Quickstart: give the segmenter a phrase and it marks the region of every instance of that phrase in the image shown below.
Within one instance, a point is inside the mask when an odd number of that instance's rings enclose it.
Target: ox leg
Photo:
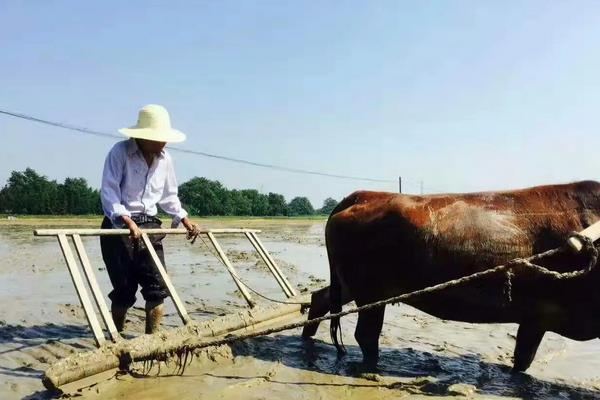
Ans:
[[[355,333],[355,337],[360,347],[363,354],[363,364],[369,369],[374,369],[377,364],[379,356],[379,338],[383,325],[385,306],[375,308],[359,312],[358,320]]]
[[[329,310],[329,287],[325,287],[312,293],[311,298],[311,302],[309,310],[308,319],[312,319],[321,317],[325,315]],[[302,333],[302,338],[307,338],[311,337],[315,335],[320,324],[316,323],[315,324],[309,325],[304,326]]]
[[[532,363],[538,348],[545,333],[546,332],[535,326],[524,324],[520,324],[518,329],[514,354],[514,361],[513,372],[523,372],[528,369],[531,364]]]

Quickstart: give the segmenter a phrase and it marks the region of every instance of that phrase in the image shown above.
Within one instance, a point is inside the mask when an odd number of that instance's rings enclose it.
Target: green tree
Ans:
[[[6,184],[0,191],[0,212],[20,214],[84,214],[101,213],[102,209],[99,191],[90,187],[84,178],[68,178],[60,185],[30,168],[23,171],[13,171]],[[196,177],[179,186],[179,196],[184,206],[192,214],[204,216],[213,215],[227,215],[256,216],[307,215],[314,214],[314,210],[309,200],[305,197],[296,197],[287,205],[283,195],[271,192],[267,196],[254,189],[228,190],[218,181],[213,181],[206,178]],[[319,212],[329,212],[338,203],[329,197],[324,203]]]
[[[101,212],[101,208],[99,208],[99,192],[88,186],[87,181],[83,178],[66,178],[63,184],[58,185],[58,210],[64,214],[74,214],[78,215],[85,214],[96,214]]]
[[[256,216],[264,216],[268,215],[269,209],[268,197],[254,189],[246,189],[241,191],[242,195],[250,201],[251,207],[251,215]]]
[[[227,189],[218,181],[213,181],[206,178],[195,177],[179,186],[179,198],[191,214],[204,216],[213,215],[224,215],[228,213],[227,206]]]
[[[310,215],[314,214],[314,209],[308,198],[304,197],[296,197],[292,199],[288,205],[288,215],[292,216],[303,215]]]
[[[204,178],[196,177],[179,185],[179,196],[185,208],[192,214],[205,216],[212,215],[235,215],[252,216],[287,215],[287,206],[284,198],[281,194],[271,193],[265,195],[254,189],[233,190],[229,190],[223,186],[220,182],[211,180]]]
[[[250,198],[246,197],[241,191],[237,190],[231,190],[229,193],[229,199],[231,210],[231,215],[236,215],[247,216],[252,215],[252,204]]]
[[[60,212],[60,206],[58,200],[58,184],[54,181],[49,181],[46,176],[39,175],[34,169],[28,168],[24,172],[14,171],[12,172],[7,184],[2,190],[2,209],[6,212],[20,214],[55,214]]]
[[[268,215],[273,216],[282,216],[287,215],[287,205],[284,196],[276,193],[270,192],[268,195],[268,207],[269,205]]]
[[[321,214],[329,215],[337,205],[338,203],[339,202],[332,198],[329,198],[325,199],[322,207],[317,211]]]

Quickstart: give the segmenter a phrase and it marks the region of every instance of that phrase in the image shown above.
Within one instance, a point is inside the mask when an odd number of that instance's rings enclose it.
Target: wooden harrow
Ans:
[[[259,324],[263,324],[279,319],[298,316],[308,304],[308,298],[299,296],[258,237],[259,230],[245,229],[214,229],[201,231],[199,235],[206,235],[250,309],[210,321],[196,322],[192,320],[172,283],[151,242],[149,235],[156,234],[187,234],[186,229],[143,229],[142,240],[163,280],[183,325],[182,327],[162,331],[153,335],[145,335],[129,340],[123,339],[117,331],[80,236],[129,235],[128,229],[39,229],[34,231],[34,236],[49,236],[57,238],[73,283],[98,349],[87,353],[79,353],[61,360],[51,366],[45,371],[43,379],[44,386],[49,389],[57,389],[64,385],[104,372],[127,365],[134,361],[143,361],[156,358],[158,354],[174,354],[190,340],[214,339],[232,333],[243,333],[256,328]],[[243,235],[252,245],[273,276],[285,295],[290,301],[275,305],[257,306],[246,286],[241,280],[233,265],[217,240],[217,235]],[[69,243],[68,237],[71,238],[93,299],[108,334],[107,338],[98,317],[74,254]]]

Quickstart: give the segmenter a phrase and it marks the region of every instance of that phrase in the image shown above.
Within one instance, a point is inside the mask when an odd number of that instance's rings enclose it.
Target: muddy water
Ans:
[[[252,340],[199,357],[181,376],[175,375],[175,366],[163,366],[158,377],[156,368],[146,375],[137,373],[105,379],[74,394],[86,398],[223,398],[227,399],[248,398],[334,399],[341,398],[430,398],[467,395],[476,398],[600,398],[600,345],[598,341],[576,342],[548,333],[527,375],[514,376],[509,373],[516,325],[477,325],[438,320],[407,306],[388,306],[381,341],[381,359],[377,374],[361,373],[360,352],[352,335],[356,319],[352,316],[344,317],[342,324],[348,355],[339,359],[328,337],[328,324],[322,324],[314,341],[301,340],[297,330]],[[5,307],[0,308],[0,399],[51,398],[53,394],[43,391],[40,381],[41,372],[52,362],[75,352],[95,348],[55,240],[32,237],[30,226],[0,226],[0,300]],[[174,284],[194,319],[207,319],[245,306],[226,270],[202,242],[191,245],[178,238],[169,238],[166,243],[168,268]],[[328,272],[323,239],[323,221],[202,221],[205,226],[216,227],[250,226],[264,229],[261,238],[291,281],[301,290],[312,290],[327,283]],[[280,289],[253,252],[249,243],[239,238],[229,237],[220,240],[241,276],[253,287],[270,296],[283,299]],[[108,293],[110,285],[101,261],[97,239],[87,237],[85,244],[104,293]],[[143,329],[143,302],[141,297],[128,318],[127,337],[138,336]],[[169,303],[165,326],[178,326],[180,321]]]

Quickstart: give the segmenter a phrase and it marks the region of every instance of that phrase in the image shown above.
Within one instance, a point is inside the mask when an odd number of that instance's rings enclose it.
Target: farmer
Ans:
[[[161,228],[161,220],[157,218],[157,205],[172,217],[172,226],[176,228],[181,222],[190,234],[197,234],[200,228],[188,219],[178,197],[178,188],[171,156],[164,149],[167,142],[182,142],[187,137],[181,132],[171,128],[169,115],[166,109],[159,105],[147,105],[140,110],[137,125],[118,130],[130,139],[116,143],[106,157],[102,176],[101,199],[105,217],[101,227],[105,229],[126,227],[130,232],[130,236],[100,236],[102,254],[113,288],[110,294],[112,316],[118,332],[123,331],[127,310],[135,304],[138,285],[142,286],[141,293],[145,301],[146,321],[146,334],[158,331],[163,314],[163,301],[168,295],[165,285],[140,237],[142,228]],[[164,235],[151,235],[151,241],[164,266],[164,253],[161,241]]]

